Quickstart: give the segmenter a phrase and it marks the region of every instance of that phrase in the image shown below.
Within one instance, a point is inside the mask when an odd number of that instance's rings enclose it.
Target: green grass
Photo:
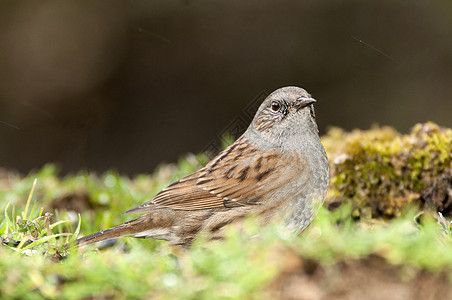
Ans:
[[[22,177],[13,174],[7,179],[0,179],[0,235],[9,245],[0,246],[0,299],[81,299],[89,297],[104,297],[116,299],[268,299],[268,287],[274,278],[283,271],[287,262],[287,253],[319,262],[324,265],[331,265],[349,259],[358,259],[377,254],[389,263],[432,272],[444,271],[450,276],[452,272],[452,249],[450,223],[445,219],[439,222],[426,214],[419,215],[416,209],[406,209],[401,217],[388,221],[376,220],[358,221],[352,218],[352,207],[346,204],[332,212],[322,208],[311,226],[299,236],[294,236],[275,226],[260,228],[251,218],[242,232],[231,228],[225,241],[206,242],[203,236],[188,250],[169,247],[165,242],[124,238],[113,247],[99,252],[95,247],[66,250],[64,244],[77,236],[78,231],[85,235],[128,220],[130,216],[120,215],[127,209],[151,199],[159,190],[172,181],[194,171],[200,166],[197,159],[191,157],[181,160],[177,165],[163,165],[152,175],[129,179],[111,171],[99,176],[86,172],[60,179],[55,166],[47,166],[38,172]],[[53,216],[49,214],[52,201],[64,199],[76,195],[89,203],[90,208],[81,212],[80,216],[65,210],[60,211]],[[20,241],[19,246],[13,242]]]

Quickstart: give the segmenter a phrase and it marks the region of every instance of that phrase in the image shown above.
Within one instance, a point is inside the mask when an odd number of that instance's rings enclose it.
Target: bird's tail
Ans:
[[[81,247],[89,244],[108,240],[126,236],[131,236],[139,238],[150,238],[168,240],[169,236],[169,231],[168,226],[159,226],[160,224],[155,222],[156,220],[149,214],[145,214],[127,222],[116,226],[81,238],[75,241],[73,245],[67,245],[70,247]],[[157,221],[161,221],[161,219],[157,219]]]
[[[133,233],[131,229],[133,228],[127,226],[123,226],[126,224],[123,224],[104,230],[92,234],[78,239],[76,240],[74,245],[70,245],[72,246],[81,247],[90,244],[117,238],[124,236],[132,235]]]

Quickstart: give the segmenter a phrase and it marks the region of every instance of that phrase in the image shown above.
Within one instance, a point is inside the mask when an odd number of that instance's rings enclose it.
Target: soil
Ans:
[[[357,260],[348,260],[332,265],[320,265],[318,262],[292,257],[286,268],[270,286],[268,290],[271,299],[303,300],[342,299],[352,300],[371,299],[413,300],[422,299],[452,299],[452,286],[450,276],[445,272],[436,272],[432,273],[412,267],[391,265],[380,257],[373,255],[366,258]]]
[[[89,195],[87,191],[78,191],[63,196],[55,199],[51,202],[47,209],[51,211],[57,210],[62,211],[62,210],[73,211],[80,213],[87,210],[91,210],[95,209],[95,206]]]

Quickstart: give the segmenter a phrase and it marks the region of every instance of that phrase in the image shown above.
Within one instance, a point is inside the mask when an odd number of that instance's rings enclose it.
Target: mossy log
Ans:
[[[390,217],[398,216],[406,207],[412,205],[417,205],[422,208],[433,209],[449,216],[452,215],[452,129],[443,128],[431,122],[415,125],[408,134],[403,135],[390,127],[375,127],[369,130],[355,130],[348,133],[338,128],[332,128],[322,139],[329,157],[330,165],[330,189],[325,203],[329,208],[333,208],[345,202],[351,202],[355,208],[354,212],[355,216]]]

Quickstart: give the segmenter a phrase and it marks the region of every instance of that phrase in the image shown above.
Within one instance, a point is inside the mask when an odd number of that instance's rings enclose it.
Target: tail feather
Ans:
[[[80,247],[90,244],[117,238],[133,234],[130,227],[124,226],[124,224],[123,224],[116,226],[109,229],[103,230],[81,238],[76,240],[75,242],[75,246]]]
[[[163,226],[159,224],[155,223],[155,219],[148,215],[143,215],[130,221],[116,226],[81,238],[75,241],[75,245],[70,245],[80,247],[90,244],[100,242],[125,236],[131,236],[139,238],[150,238],[168,240],[170,237],[170,231],[168,228],[168,223]],[[157,221],[161,221],[159,218]]]

